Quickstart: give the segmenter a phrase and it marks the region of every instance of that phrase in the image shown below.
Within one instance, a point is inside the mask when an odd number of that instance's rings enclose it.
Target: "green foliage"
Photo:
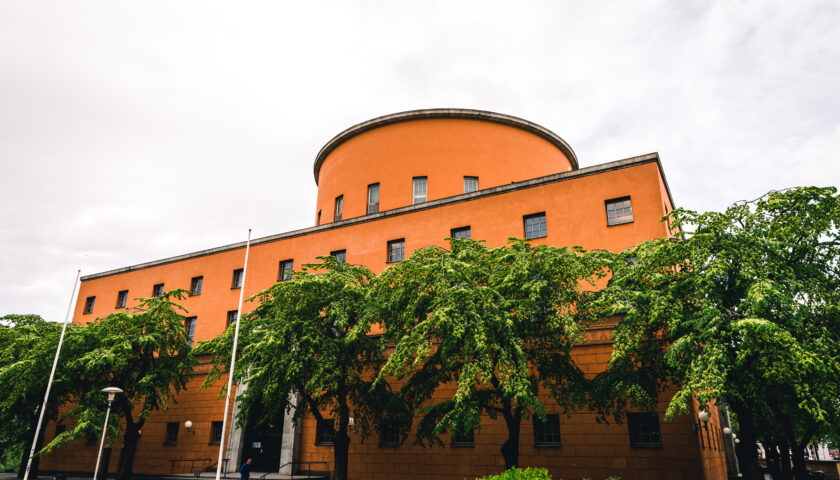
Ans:
[[[22,456],[23,455],[25,446],[23,442],[17,443],[19,444],[12,445],[0,450],[0,472],[11,472],[17,469]]]
[[[533,414],[544,418],[545,409],[538,397],[540,387],[547,388],[563,408],[572,409],[585,400],[586,379],[571,357],[572,346],[583,339],[584,329],[598,317],[587,308],[591,290],[583,287],[594,282],[604,273],[599,259],[571,249],[531,245],[523,241],[513,241],[509,246],[491,249],[476,240],[450,240],[451,250],[431,247],[416,250],[410,258],[390,267],[378,277],[374,294],[380,314],[386,325],[385,338],[393,342],[394,347],[379,377],[380,381],[388,374],[407,380],[400,393],[407,403],[424,415],[418,429],[417,443],[427,440],[442,446],[439,436],[449,431],[467,431],[480,428],[480,416],[483,411],[495,418],[500,414],[505,418],[510,435],[503,452],[507,464],[515,463],[518,452],[518,433],[521,420]],[[428,404],[435,389],[444,384],[455,385],[454,394],[444,401]]]
[[[547,469],[543,468],[535,468],[531,467],[523,470],[516,467],[513,467],[500,474],[477,478],[476,480],[551,480],[552,477],[549,475]]]

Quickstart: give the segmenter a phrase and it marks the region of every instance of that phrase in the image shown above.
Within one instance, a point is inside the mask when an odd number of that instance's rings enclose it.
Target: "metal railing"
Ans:
[[[176,464],[190,462],[189,472],[194,472],[194,466],[196,462],[210,462],[212,459],[169,459],[157,464],[152,466],[142,471],[135,474],[136,475],[142,475],[166,464],[170,464],[170,470],[169,475],[174,474]]]
[[[197,478],[199,478],[201,473],[204,472],[216,470],[215,469],[218,464],[218,461],[213,461],[212,463],[204,467],[197,471],[195,471],[193,475]],[[223,461],[222,478],[227,478],[227,472],[229,459],[224,457]]]
[[[292,465],[292,476],[298,476],[298,473],[296,473],[295,465],[307,465],[307,470],[297,469],[297,472],[303,472],[305,471],[306,479],[317,479],[330,478],[328,463],[324,461],[309,461],[305,462],[299,461],[294,461],[283,464],[277,469],[280,470],[287,466]],[[326,468],[324,472],[313,473],[311,466],[314,464],[324,465]],[[260,476],[260,480],[264,480],[269,475],[277,473],[278,472],[269,472]]]

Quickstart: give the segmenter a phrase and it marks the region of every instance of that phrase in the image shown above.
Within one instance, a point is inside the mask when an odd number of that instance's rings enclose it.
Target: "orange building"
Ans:
[[[653,153],[580,169],[573,149],[555,133],[525,120],[491,112],[457,109],[432,109],[399,113],[372,119],[341,132],[319,151],[313,167],[318,188],[315,226],[253,240],[245,285],[241,277],[245,244],[233,244],[83,277],[73,321],[83,323],[132,305],[132,298],[151,296],[177,287],[197,292],[183,303],[189,312],[188,327],[196,341],[208,340],[223,331],[236,314],[240,287],[248,297],[284,278],[290,270],[329,253],[379,272],[423,245],[446,245],[445,238],[463,236],[484,240],[491,247],[504,245],[510,237],[529,237],[536,243],[618,251],[652,238],[669,236],[669,226],[659,220],[674,207],[658,155]],[[618,474],[623,479],[722,479],[726,477],[722,437],[717,415],[698,431],[694,414],[663,422],[664,401],[658,416],[632,415],[625,424],[598,424],[592,411],[564,414],[546,397],[549,421],[535,433],[533,424],[523,423],[519,458],[523,466],[546,466],[556,478],[605,477]],[[193,472],[215,461],[219,440],[225,435],[231,472],[246,456],[258,459],[253,470],[274,471],[289,462],[317,462],[312,469],[332,470],[332,448],[310,415],[295,423],[288,416],[271,427],[222,430],[223,404],[216,389],[200,391],[205,366],[168,411],[154,413],[143,429],[134,471],[153,474]],[[499,450],[507,434],[502,420],[485,419],[475,436],[449,448],[413,446],[376,438],[351,439],[350,476],[357,479],[462,479],[499,472],[505,467]],[[80,442],[43,459],[42,469],[93,472],[97,447]],[[575,356],[588,374],[602,371],[610,356],[609,329],[591,329],[588,342],[576,348]],[[116,469],[117,454],[111,458],[109,471]],[[45,434],[48,441],[54,433],[52,425]]]

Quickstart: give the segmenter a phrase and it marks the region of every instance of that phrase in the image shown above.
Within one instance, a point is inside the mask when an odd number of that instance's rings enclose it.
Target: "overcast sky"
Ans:
[[[240,241],[251,226],[256,237],[312,226],[316,192],[311,165],[320,147],[341,130],[369,118],[410,109],[444,107],[484,109],[523,117],[556,132],[573,146],[583,167],[658,150],[677,205],[698,209],[719,209],[738,199],[754,198],[769,190],[805,184],[840,185],[840,5],[839,1],[672,1],[598,2],[383,1],[371,2],[3,1],[0,11],[0,313],[38,313],[50,320],[63,320],[76,268],[87,274]]]

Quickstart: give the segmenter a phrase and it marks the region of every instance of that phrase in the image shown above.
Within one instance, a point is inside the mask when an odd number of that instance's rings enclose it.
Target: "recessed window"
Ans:
[[[180,422],[168,422],[167,424],[166,435],[164,443],[165,446],[174,446],[177,444],[177,440],[179,431]]]
[[[330,252],[330,255],[334,257],[340,262],[345,262],[346,260],[346,250],[336,250],[338,251],[334,251]]]
[[[399,425],[395,423],[386,423],[381,427],[380,438],[380,446],[395,447],[400,445],[400,438]]]
[[[117,301],[116,308],[122,308],[126,307],[127,302],[128,290],[118,291],[118,296]]]
[[[292,279],[293,264],[293,260],[288,260],[280,261],[279,264],[278,281],[283,281]]]
[[[529,215],[523,217],[524,222],[525,238],[530,239],[541,238],[547,236],[547,230],[545,212]]]
[[[232,289],[242,288],[243,285],[244,269],[236,269],[233,271],[232,282]]]
[[[413,204],[418,204],[427,202],[427,177],[413,177]]]
[[[200,295],[201,293],[203,281],[203,275],[198,277],[193,277],[191,281],[190,294],[194,296],[196,295]]]
[[[559,414],[547,414],[545,423],[538,418],[539,417],[533,416],[534,422],[535,446],[542,447],[559,447],[561,443],[560,433]]]
[[[478,177],[472,176],[464,176],[464,193],[468,193],[473,192],[478,190]]]
[[[213,421],[211,425],[211,432],[209,444],[212,445],[220,445],[221,443],[223,432],[223,421]]]
[[[630,196],[606,201],[607,222],[608,226],[613,226],[634,222]]]
[[[467,238],[471,238],[471,226],[462,227],[451,229],[451,233],[450,238],[456,239]]]
[[[153,292],[152,296],[155,298],[159,297],[163,295],[164,284],[160,283],[153,286]]]
[[[236,322],[238,313],[238,310],[227,311],[227,326],[229,326]]]
[[[88,446],[97,444],[97,435],[92,433],[87,433],[86,438],[85,445],[89,445]]]
[[[367,203],[367,214],[371,214],[379,212],[379,207],[380,187],[379,183],[375,183],[368,186]]]
[[[317,422],[316,431],[315,445],[333,445],[335,433],[334,428],[334,421],[330,417]]]
[[[453,431],[451,437],[451,445],[457,447],[471,447],[475,445],[474,438],[474,430],[470,430],[469,432]]]
[[[316,220],[316,225],[320,225],[321,223],[321,210],[318,210]]]
[[[188,343],[191,348],[194,342],[195,333],[197,320],[197,317],[193,316],[185,318],[185,334]]]
[[[95,301],[96,296],[91,296],[86,298],[83,311],[83,314],[88,314],[92,313],[94,307]]]
[[[55,437],[57,437],[61,434],[65,432],[66,430],[67,425],[65,424],[56,424],[55,429]]]
[[[404,239],[398,239],[387,242],[387,263],[397,262],[404,259],[405,243]]]
[[[339,221],[342,219],[343,205],[343,194],[335,198],[334,221]]]
[[[631,447],[636,448],[661,448],[662,446],[660,427],[657,413],[628,413],[627,416]]]

